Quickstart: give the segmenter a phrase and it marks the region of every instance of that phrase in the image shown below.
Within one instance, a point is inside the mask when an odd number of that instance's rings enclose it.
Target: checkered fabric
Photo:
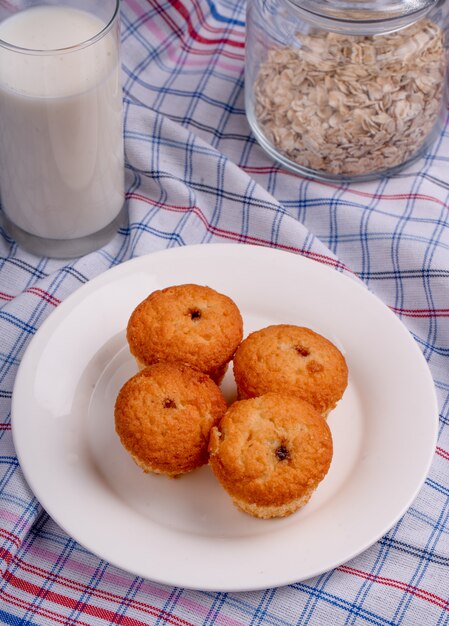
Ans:
[[[20,250],[3,229],[0,234],[0,623],[12,625],[81,625],[118,624],[134,626],[171,624],[175,626],[312,625],[445,626],[449,624],[449,141],[447,129],[426,157],[398,176],[361,184],[336,185],[312,182],[282,170],[265,155],[250,133],[243,105],[245,14],[244,0],[122,0],[122,48],[129,222],[104,249],[70,262],[38,258]],[[290,250],[359,276],[407,326],[429,363],[437,390],[440,415],[439,439],[430,474],[415,501],[400,521],[378,542],[355,559],[312,580],[298,582],[285,587],[249,593],[210,593],[167,587],[126,573],[97,558],[64,533],[42,508],[23,480],[12,442],[10,412],[13,383],[22,355],[41,324],[68,295],[96,276],[125,260],[165,248],[211,242],[253,243]]]

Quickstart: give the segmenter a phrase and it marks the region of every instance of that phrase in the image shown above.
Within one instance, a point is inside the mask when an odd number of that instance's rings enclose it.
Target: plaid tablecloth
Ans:
[[[84,624],[241,626],[246,625],[365,625],[444,626],[449,624],[449,205],[449,139],[447,129],[427,156],[397,177],[363,184],[332,185],[309,181],[282,170],[264,154],[250,133],[243,105],[245,8],[243,0],[122,0],[122,47],[129,222],[104,249],[70,262],[38,258],[23,251],[0,229],[0,292],[0,622],[6,624]],[[18,366],[30,340],[50,313],[69,295],[92,278],[127,259],[165,248],[211,242],[253,243],[287,249],[332,266],[335,270],[354,273],[401,318],[418,344],[430,366],[438,394],[440,417],[439,439],[431,470],[423,488],[403,518],[378,542],[355,559],[312,580],[252,593],[209,593],[168,587],[128,574],[95,557],[64,533],[42,508],[25,483],[13,448],[10,417],[12,390]]]

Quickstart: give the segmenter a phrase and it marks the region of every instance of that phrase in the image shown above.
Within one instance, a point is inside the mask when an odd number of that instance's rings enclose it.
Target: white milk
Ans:
[[[78,238],[99,231],[113,221],[120,211],[124,198],[123,140],[122,129],[122,99],[117,32],[114,28],[95,43],[74,51],[64,53],[30,54],[10,50],[0,45],[0,197],[5,214],[16,225],[28,233],[45,238],[66,239]],[[41,6],[12,15],[0,24],[0,39],[15,46],[40,50],[55,50],[75,45],[97,35],[106,26],[95,15],[67,7]]]

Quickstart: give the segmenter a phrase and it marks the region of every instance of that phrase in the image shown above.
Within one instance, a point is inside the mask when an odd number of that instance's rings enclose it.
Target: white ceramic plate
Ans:
[[[426,363],[414,340],[393,313],[361,284],[321,264],[296,255],[267,248],[228,244],[209,244],[162,251],[124,263],[84,285],[56,309],[33,338],[19,368],[13,395],[13,435],[18,457],[28,483],[46,510],[65,531],[95,554],[132,573],[167,584],[206,590],[238,591],[273,587],[312,577],[351,559],[381,537],[405,513],[426,477],[436,443],[438,416],[433,382]],[[334,456],[330,470],[307,506],[288,518],[268,521],[255,519],[236,510],[207,467],[175,480],[142,473],[121,446],[114,430],[113,407],[120,386],[137,370],[125,344],[125,328],[131,311],[148,293],[161,287],[187,282],[207,284],[235,299],[243,314],[246,333],[272,323],[292,323],[308,326],[335,342],[345,354],[350,371],[349,385],[339,405],[329,418],[334,441]],[[230,400],[234,392],[231,372],[222,384]]]

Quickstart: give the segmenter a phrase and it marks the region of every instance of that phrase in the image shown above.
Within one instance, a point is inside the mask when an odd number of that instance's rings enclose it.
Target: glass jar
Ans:
[[[446,26],[449,0],[248,0],[245,91],[247,117],[257,140],[269,155],[291,170],[304,176],[327,181],[366,180],[395,173],[423,155],[442,130],[448,105],[448,67]]]

